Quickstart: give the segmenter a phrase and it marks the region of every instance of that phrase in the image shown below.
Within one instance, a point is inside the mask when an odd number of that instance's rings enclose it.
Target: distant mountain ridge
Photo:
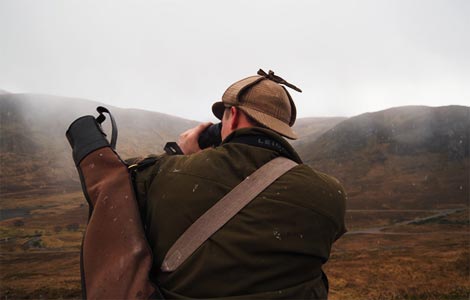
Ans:
[[[428,107],[421,106],[410,106],[389,109],[373,113],[367,113],[346,120],[329,130],[316,140],[303,146],[309,149],[308,153],[302,153],[306,163],[318,169],[334,175],[344,183],[351,199],[349,203],[350,208],[371,208],[438,207],[451,204],[460,205],[469,203],[469,156],[470,108],[462,106]]]
[[[469,201],[469,152],[470,108],[462,106],[435,107],[411,106],[394,108],[347,118],[307,118],[298,120],[293,129],[298,132],[300,140],[291,142],[307,165],[336,177],[343,183],[349,196],[348,208],[414,208],[435,208],[467,205]],[[29,94],[0,94],[0,198],[5,199],[22,196],[33,197],[38,194],[65,192],[80,189],[78,176],[71,157],[71,151],[64,133],[72,121],[83,115],[97,115],[95,108],[102,103],[79,99]],[[153,153],[161,153],[165,142],[177,140],[179,134],[199,123],[159,113],[133,109],[122,109],[106,105],[115,116],[119,130],[117,149],[122,157],[144,156]],[[104,131],[110,132],[107,124]]]
[[[335,156],[349,154],[367,147],[372,142],[387,145],[390,152],[397,154],[415,154],[421,152],[441,153],[449,150],[449,155],[455,155],[457,158],[468,154],[468,140],[469,108],[461,106],[450,106],[434,108],[423,106],[409,106],[389,109],[373,113],[367,113],[349,119],[332,129],[320,138],[318,142],[323,147],[316,147],[313,156],[322,155]],[[328,143],[327,139],[335,138],[336,143]]]

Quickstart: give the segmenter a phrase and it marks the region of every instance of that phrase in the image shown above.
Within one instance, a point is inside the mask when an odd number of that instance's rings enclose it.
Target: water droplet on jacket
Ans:
[[[176,173],[181,171],[179,169],[175,169],[171,172],[175,172]]]
[[[192,191],[194,193],[197,189],[199,185],[197,184],[196,183]]]
[[[128,199],[128,195],[124,195],[126,196],[123,198]]]
[[[341,190],[338,190],[338,193],[341,194],[342,194]]]
[[[281,234],[276,227],[273,231],[273,234],[276,239],[281,240],[282,240],[281,235]]]
[[[299,236],[302,240],[303,238],[303,234],[300,234]]]
[[[95,166],[94,162],[93,164],[92,162],[90,165],[90,169],[91,167],[93,169]]]
[[[99,153],[99,156],[102,157],[104,155],[101,153]]]
[[[113,219],[113,222],[116,222],[117,221],[117,217]]]

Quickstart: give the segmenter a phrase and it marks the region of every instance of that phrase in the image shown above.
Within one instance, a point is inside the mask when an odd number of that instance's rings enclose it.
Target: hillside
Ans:
[[[324,133],[346,119],[348,118],[343,117],[311,117],[309,118],[302,118],[297,120],[293,127],[294,131],[298,134],[299,138],[298,140],[291,141],[291,143],[299,153],[308,153],[309,151],[308,146],[317,139]]]
[[[25,94],[0,94],[0,133],[1,137],[0,150],[0,171],[1,193],[3,197],[11,194],[20,195],[23,190],[26,195],[70,190],[78,187],[78,176],[72,161],[70,147],[65,136],[65,132],[69,125],[77,118],[84,115],[97,115],[96,108],[100,103],[86,100],[52,96]],[[159,113],[132,109],[122,109],[106,105],[114,115],[119,131],[117,149],[123,158],[146,155],[152,153],[161,153],[165,142],[175,140],[181,132],[194,126],[197,122],[187,120]],[[105,131],[110,133],[109,122],[105,122]]]
[[[469,204],[469,150],[470,108],[461,106],[436,107],[410,106],[363,114],[344,121],[328,131],[315,141],[303,146],[308,151],[301,154],[305,162],[315,168],[336,176],[344,184],[349,195],[349,208],[436,208],[451,205]]]
[[[412,106],[395,108],[348,118],[313,118],[299,119],[294,127],[301,139],[292,143],[306,163],[317,169],[337,177],[345,186],[349,196],[348,208],[436,208],[468,204],[470,108],[459,106],[437,107]],[[65,136],[65,131],[73,120],[85,114],[97,115],[95,108],[101,103],[79,99],[40,95],[0,93],[0,193],[3,199],[13,197],[30,197],[79,190],[79,180],[71,156],[71,151]],[[160,153],[165,142],[175,141],[180,133],[198,123],[160,113],[131,109],[123,109],[107,106],[115,116],[119,130],[117,149],[123,158],[146,155],[152,153]],[[105,125],[105,131],[109,132],[109,128]]]

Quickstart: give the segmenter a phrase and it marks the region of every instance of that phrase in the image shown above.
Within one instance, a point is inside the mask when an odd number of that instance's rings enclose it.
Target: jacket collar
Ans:
[[[281,155],[293,160],[301,165],[302,160],[292,146],[283,138],[278,134],[271,130],[265,128],[257,127],[251,127],[249,128],[244,128],[236,130],[233,132],[222,141],[221,145],[229,143],[242,143],[256,146],[273,150],[277,152]]]

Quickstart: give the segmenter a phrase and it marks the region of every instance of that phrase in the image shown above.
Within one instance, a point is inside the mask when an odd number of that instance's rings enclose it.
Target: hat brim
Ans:
[[[245,112],[245,113],[265,127],[270,129],[276,132],[281,135],[294,140],[298,138],[297,134],[295,133],[289,125],[280,120],[269,115],[248,107],[244,106],[239,106],[238,108]]]
[[[219,101],[221,102],[217,102],[212,105],[212,111],[215,116],[216,117],[220,120],[222,120],[223,115],[225,110],[225,106],[223,102]]]

